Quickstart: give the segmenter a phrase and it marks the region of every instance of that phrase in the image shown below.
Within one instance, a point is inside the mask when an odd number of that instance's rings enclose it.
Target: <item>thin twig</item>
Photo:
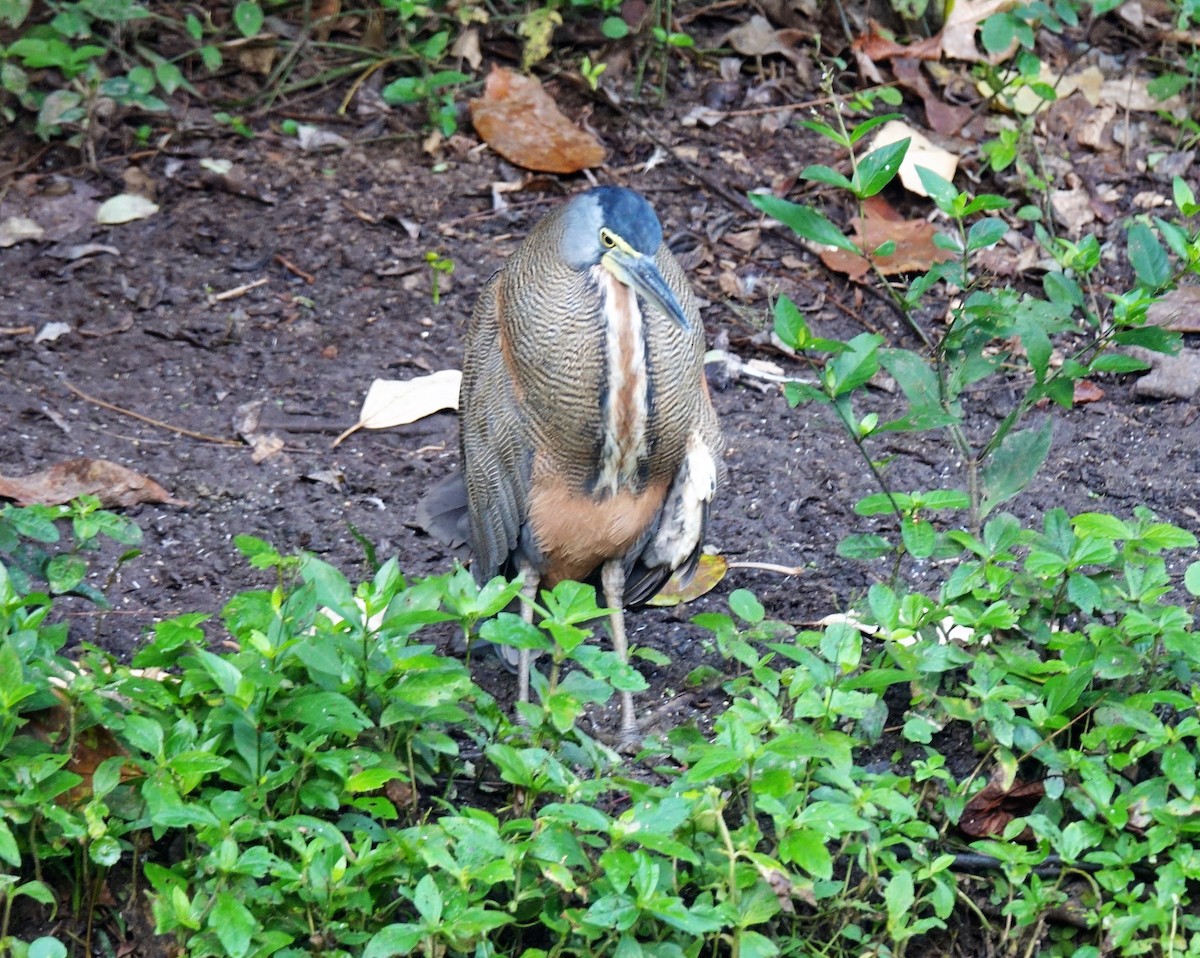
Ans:
[[[275,254],[274,261],[293,274],[302,279],[309,285],[315,284],[315,276],[305,271],[295,264],[280,254]]]
[[[777,573],[786,576],[802,575],[806,569],[800,565],[791,567],[770,563],[765,563],[746,561],[728,562],[727,569],[750,569]]]
[[[258,287],[265,285],[269,282],[269,277],[263,277],[256,281],[226,290],[220,293],[214,294],[209,297],[210,303],[220,302],[226,300],[238,298]]]
[[[145,423],[187,437],[224,446],[241,447],[242,442],[200,433],[143,415],[92,396],[68,382],[61,383],[70,391],[87,402]]]

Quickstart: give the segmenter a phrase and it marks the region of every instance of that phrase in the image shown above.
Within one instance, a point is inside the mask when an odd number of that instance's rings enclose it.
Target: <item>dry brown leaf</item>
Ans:
[[[1078,235],[1083,228],[1097,219],[1090,195],[1084,187],[1053,190],[1049,193],[1050,204],[1056,220],[1074,234]]]
[[[865,221],[855,216],[851,221],[854,232],[852,239],[862,248],[873,251],[887,241],[894,241],[897,246],[890,256],[875,257],[874,262],[885,275],[927,271],[934,263],[954,258],[952,251],[940,249],[933,244],[933,237],[938,231],[934,225],[923,220],[904,220],[880,195],[868,199],[863,206],[867,214]],[[828,268],[846,275],[855,282],[862,282],[871,267],[866,258],[838,249],[822,249],[819,255]]]
[[[745,253],[753,253],[760,244],[761,232],[757,227],[735,233],[729,233],[722,238],[724,242]]]
[[[1147,323],[1158,325],[1177,332],[1193,334],[1200,333],[1200,286],[1181,286],[1168,293],[1150,306],[1147,316]]]
[[[605,150],[594,137],[574,126],[558,108],[536,79],[522,76],[502,67],[494,67],[486,80],[484,96],[470,102],[472,121],[480,137],[499,154],[516,165],[538,171],[566,174],[597,166],[604,161]]]
[[[1076,142],[1083,146],[1096,150],[1105,149],[1116,149],[1116,145],[1113,141],[1109,132],[1109,127],[1117,112],[1116,107],[1110,104],[1106,104],[1090,111],[1074,129],[1074,135]]]
[[[765,17],[755,14],[746,22],[730,30],[722,40],[718,41],[719,45],[728,45],[741,55],[759,57],[777,53],[786,58],[799,70],[806,71],[809,65],[809,58],[804,46],[810,38],[810,33],[799,29],[774,29]]]
[[[273,40],[261,41],[251,38],[236,50],[236,60],[240,68],[245,72],[268,77],[274,68],[278,53],[279,52]]]
[[[145,476],[111,461],[77,458],[58,463],[46,470],[23,477],[0,477],[0,497],[13,499],[22,505],[40,504],[47,505],[65,504],[82,495],[96,495],[105,508],[124,507],[145,502],[185,506],[190,503],[173,498],[162,486]]]
[[[1076,381],[1073,386],[1073,404],[1078,405],[1084,405],[1099,401],[1105,396],[1103,389],[1091,380],[1082,379]]]
[[[159,211],[159,206],[146,197],[133,193],[124,193],[112,197],[101,204],[96,213],[96,223],[103,225],[117,225],[150,217]]]
[[[1006,776],[1002,766],[996,766],[987,785],[973,796],[967,803],[958,824],[959,829],[965,834],[973,838],[999,837],[1013,819],[1031,813],[1046,791],[1043,782],[1022,782],[1018,779],[1011,784],[1005,782]],[[1027,828],[1016,840],[1025,842],[1032,832]]]
[[[404,381],[374,380],[369,388],[361,410],[359,422],[338,436],[332,445],[336,446],[360,428],[378,429],[411,423],[444,409],[457,409],[462,373],[451,369]]]
[[[678,574],[672,576],[659,592],[645,604],[658,607],[671,607],[692,601],[706,594],[722,581],[728,569],[728,562],[723,556],[702,554],[692,578],[685,584],[680,583]]]
[[[0,201],[0,222],[15,216],[34,222],[44,231],[37,239],[49,242],[57,242],[79,235],[90,236],[98,204],[96,200],[97,188],[91,184],[60,177],[51,178],[27,177],[17,189],[9,191]]]
[[[926,38],[916,43],[906,45],[896,42],[893,36],[878,22],[871,19],[868,26],[868,32],[861,35],[852,42],[853,49],[875,62],[888,59],[937,60],[941,58],[941,46],[938,37]]]
[[[915,93],[922,99],[928,124],[933,131],[941,135],[959,134],[970,119],[973,112],[969,106],[946,103],[932,88],[918,58],[895,57],[892,64],[897,81],[903,86]]]
[[[45,230],[41,225],[27,217],[19,216],[11,216],[0,222],[0,248],[8,248],[18,243],[30,240],[42,240],[45,235]]]
[[[475,27],[469,27],[459,34],[451,49],[451,54],[464,60],[470,65],[473,70],[478,69],[482,61],[479,29]]]

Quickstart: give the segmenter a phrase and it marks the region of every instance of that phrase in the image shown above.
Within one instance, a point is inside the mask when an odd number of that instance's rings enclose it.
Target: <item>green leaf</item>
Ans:
[[[259,927],[259,923],[245,905],[231,892],[224,891],[218,894],[208,920],[209,927],[216,932],[217,937],[230,958],[241,958],[249,952],[252,936]]]
[[[1190,564],[1185,571],[1184,578],[1184,584],[1189,593],[1195,596],[1200,596],[1200,560]]]
[[[773,958],[781,953],[779,947],[771,938],[752,930],[740,930],[737,934],[737,953],[740,958]]]
[[[904,120],[904,115],[897,113],[889,113],[871,117],[854,127],[850,132],[848,146],[859,142],[866,134],[892,120]]]
[[[619,40],[629,35],[630,29],[628,25],[624,19],[618,16],[605,17],[601,24],[601,33],[607,38],[611,40]]]
[[[1191,216],[1200,211],[1197,207],[1195,191],[1182,177],[1177,175],[1173,180],[1173,197],[1176,207],[1186,216]]]
[[[999,13],[986,18],[981,25],[981,40],[986,51],[993,55],[1006,54],[1017,42],[1014,19],[1007,13]]]
[[[1166,286],[1171,278],[1170,264],[1165,250],[1152,230],[1145,223],[1135,222],[1128,229],[1128,254],[1139,283],[1150,290],[1159,290]]]
[[[1060,271],[1055,270],[1047,272],[1043,278],[1043,289],[1051,303],[1064,303],[1078,307],[1084,304],[1083,292],[1075,279],[1066,275]]]
[[[930,557],[933,553],[936,541],[936,533],[932,525],[927,520],[916,520],[907,516],[902,519],[901,528],[902,540],[908,553],[915,558],[922,559]]]
[[[967,233],[967,251],[976,251],[988,248],[999,242],[1008,231],[1008,226],[1005,221],[997,218],[987,218],[973,223]]]
[[[958,417],[943,407],[941,399],[941,388],[935,371],[925,358],[910,350],[887,349],[879,351],[879,362],[896,381],[911,404],[903,417],[884,424],[880,429],[888,431],[921,431],[941,427],[958,421]]]
[[[744,589],[737,589],[731,593],[728,600],[731,611],[744,621],[750,624],[756,624],[761,623],[765,615],[764,608],[751,591]]]
[[[1172,72],[1168,72],[1155,77],[1146,84],[1146,90],[1151,96],[1160,101],[1168,99],[1183,91],[1192,80],[1186,75]]]
[[[884,340],[880,335],[869,333],[861,333],[847,343],[847,349],[833,358],[826,366],[826,379],[832,395],[841,396],[866,383],[879,369],[879,347]]]
[[[525,648],[539,650],[549,650],[554,646],[543,632],[514,613],[502,612],[493,619],[486,620],[480,628],[481,637],[493,643],[510,646],[517,649]]]
[[[1019,494],[1031,481],[1046,459],[1052,441],[1052,421],[1048,416],[1040,428],[1011,432],[989,458],[983,469],[983,496],[980,513],[984,517],[997,506]]]
[[[431,928],[437,926],[441,922],[443,907],[443,898],[431,874],[426,874],[418,883],[413,895],[414,904],[426,925]]]
[[[167,94],[171,94],[184,83],[184,78],[182,73],[176,65],[167,61],[161,61],[155,64],[154,70],[156,81]]]
[[[52,592],[57,593],[65,593],[75,589],[86,576],[87,572],[87,565],[80,557],[66,554],[53,557],[47,564],[45,572],[47,582]]]
[[[821,165],[812,165],[802,170],[800,176],[805,179],[823,183],[839,188],[849,190],[853,189],[851,181],[841,173],[829,167]]]
[[[833,247],[862,256],[862,251],[843,234],[841,230],[822,214],[810,208],[781,199],[769,194],[753,193],[747,195],[754,206],[791,229],[798,235],[820,245]]]
[[[782,295],[776,302],[774,309],[774,329],[780,340],[789,347],[795,350],[803,350],[811,340],[811,331],[804,316],[788,297]]]
[[[896,177],[911,142],[910,138],[906,138],[879,148],[865,155],[859,162],[855,175],[855,180],[858,185],[854,192],[860,198],[867,198],[877,194]]]
[[[921,495],[920,500],[922,509],[964,509],[969,508],[970,500],[966,492],[955,489],[949,490],[932,490]]]
[[[905,870],[900,870],[893,873],[884,892],[884,897],[888,915],[888,926],[893,929],[902,928],[908,924],[908,916],[915,902],[915,895],[913,879],[911,873]]]
[[[1078,702],[1081,695],[1089,686],[1092,680],[1092,670],[1087,668],[1076,668],[1068,672],[1053,676],[1046,681],[1044,688],[1046,707],[1051,715],[1069,715]]]
[[[938,207],[944,212],[950,213],[959,194],[952,183],[937,173],[925,167],[916,166],[916,171],[922,185]]]
[[[21,858],[15,838],[6,820],[0,819],[0,859],[15,869],[21,865]]]
[[[1113,342],[1122,345],[1135,345],[1166,354],[1175,355],[1180,351],[1182,341],[1180,334],[1157,326],[1146,326],[1142,327],[1123,329],[1114,335]]]
[[[43,936],[33,940],[28,947],[27,958],[66,958],[68,953],[66,948],[56,937]]]
[[[233,12],[233,20],[243,37],[254,37],[261,31],[264,21],[264,14],[258,3],[253,0],[241,0],[236,5]]]
[[[389,958],[396,955],[411,955],[423,936],[420,927],[410,924],[392,924],[383,928],[370,939],[363,953],[363,958]]]
[[[892,545],[881,536],[874,534],[855,534],[844,538],[837,546],[837,553],[840,557],[862,560],[876,559],[890,555],[893,550]]]
[[[1150,364],[1143,360],[1127,355],[1112,353],[1106,353],[1098,356],[1089,364],[1089,372],[1127,373],[1142,371],[1150,368]]]

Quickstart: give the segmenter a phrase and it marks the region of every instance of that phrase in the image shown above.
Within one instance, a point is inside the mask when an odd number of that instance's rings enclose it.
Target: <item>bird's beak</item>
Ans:
[[[653,260],[622,243],[604,255],[600,262],[622,282],[651,302],[666,315],[675,320],[684,331],[690,329],[691,323],[675,295],[668,286]]]

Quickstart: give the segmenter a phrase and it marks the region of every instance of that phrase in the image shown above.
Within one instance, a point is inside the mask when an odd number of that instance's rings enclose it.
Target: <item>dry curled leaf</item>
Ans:
[[[603,163],[605,150],[594,137],[574,126],[560,110],[536,79],[519,75],[501,67],[494,67],[487,79],[483,96],[470,102],[472,121],[480,137],[499,154],[511,162],[526,169],[563,174],[573,173]]]
[[[332,445],[336,446],[360,428],[379,429],[411,423],[444,409],[457,409],[462,373],[457,370],[442,370],[426,376],[404,381],[376,380],[370,385],[361,410],[359,422],[338,436]]]
[[[124,193],[113,197],[101,204],[96,213],[96,222],[102,225],[116,225],[147,218],[159,212],[159,206],[144,196],[131,193]]]
[[[1030,814],[1045,793],[1043,782],[1023,782],[1018,779],[1009,784],[1005,781],[1006,775],[1002,767],[997,765],[987,785],[973,796],[967,803],[958,824],[959,829],[965,834],[973,838],[1000,837],[1012,819]],[[1023,842],[1029,830],[1017,838]]]
[[[32,219],[22,216],[11,216],[0,222],[0,248],[7,248],[22,242],[32,240],[36,241],[44,238],[45,234],[44,228]]]
[[[96,495],[105,508],[124,507],[144,502],[186,506],[190,503],[176,499],[161,486],[150,478],[111,461],[77,458],[58,463],[46,470],[23,477],[0,477],[0,497],[13,499],[22,505],[42,504],[51,505],[65,504],[83,495]]]
[[[24,715],[24,732],[60,751],[70,744],[70,755],[65,766],[66,770],[80,777],[80,781],[55,799],[57,805],[68,808],[77,808],[92,797],[92,779],[97,768],[106,760],[128,755],[111,730],[101,725],[94,725],[79,729],[75,727],[78,720],[66,695],[56,689],[52,692],[59,703]],[[127,781],[141,775],[132,764],[123,764],[120,775],[121,781]]]
[[[885,276],[926,271],[935,263],[953,258],[953,252],[935,246],[933,240],[938,230],[934,225],[923,220],[904,220],[880,195],[868,199],[864,205],[866,219],[852,218],[853,240],[861,248],[872,252],[886,242],[895,243],[895,249],[887,256],[874,256],[874,263]],[[866,258],[843,250],[826,248],[821,250],[819,255],[828,268],[846,275],[855,282],[862,282],[871,268]]]
[[[722,581],[728,569],[728,562],[723,556],[702,554],[692,577],[685,584],[681,583],[678,574],[672,576],[659,592],[646,603],[658,607],[671,607],[692,601],[706,594]]]

